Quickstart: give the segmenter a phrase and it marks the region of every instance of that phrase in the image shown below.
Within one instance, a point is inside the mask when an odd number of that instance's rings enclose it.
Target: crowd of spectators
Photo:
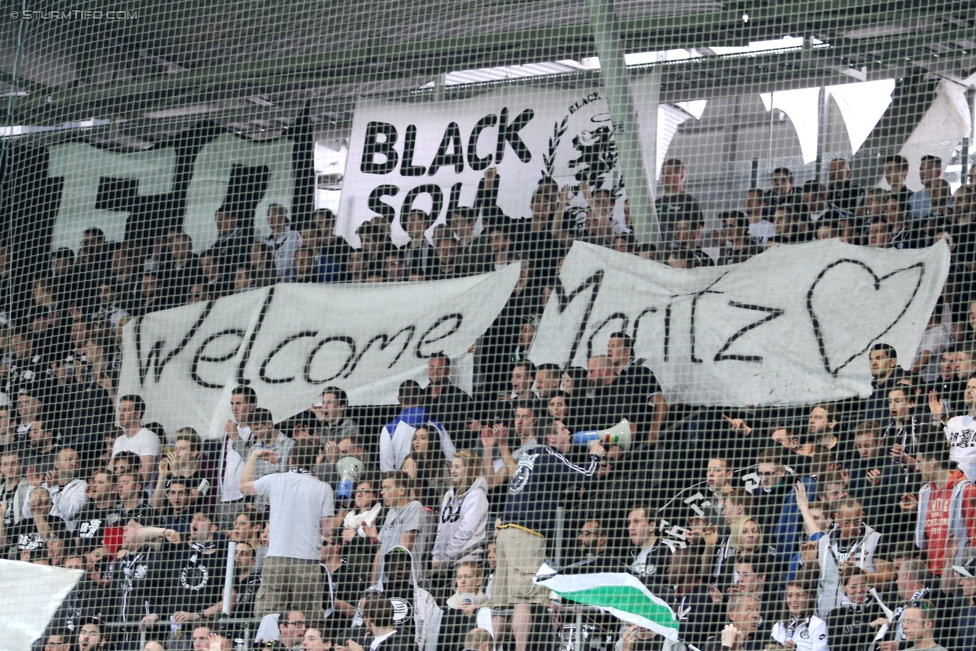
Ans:
[[[625,205],[617,216],[611,191],[541,182],[523,220],[500,214],[491,204],[501,179],[490,169],[482,184],[483,206],[458,209],[435,228],[422,210],[402,215],[409,245],[393,247],[387,222],[364,223],[357,250],[333,235],[335,216],[326,209],[292,220],[282,205],[268,208],[269,237],[254,241],[242,216],[225,209],[215,213],[218,241],[198,255],[188,234],[174,228],[138,240],[110,243],[97,228],[86,231],[78,253],[58,249],[25,292],[11,285],[9,250],[0,245],[0,287],[7,308],[0,382],[0,542],[5,558],[84,572],[37,646],[48,651],[140,648],[139,630],[148,631],[147,649],[215,651],[259,645],[278,649],[493,649],[557,649],[560,635],[584,636],[592,647],[632,651],[673,647],[653,632],[601,615],[585,615],[585,630],[571,627],[532,578],[544,560],[632,574],[673,607],[684,644],[703,649],[959,650],[976,648],[976,304],[969,296],[976,249],[972,185],[950,194],[937,157],[922,158],[920,193],[906,189],[907,160],[892,155],[884,165],[888,190],[854,187],[847,160],[830,161],[827,185],[812,180],[796,188],[790,169],[774,170],[771,190],[750,189],[740,211],[723,212],[708,239],[700,203],[685,191],[685,166],[666,160],[656,206],[663,239],[659,246],[636,244]],[[562,259],[574,241],[589,242],[684,269],[741,262],[772,247],[830,237],[861,246],[901,249],[947,241],[952,251],[951,275],[917,352],[876,343],[862,372],[873,379],[871,397],[784,409],[706,409],[667,403],[652,370],[635,357],[632,336],[619,331],[579,369],[533,364],[526,358]],[[134,316],[278,283],[415,282],[488,272],[519,263],[523,273],[507,305],[478,343],[477,391],[471,396],[451,382],[451,358],[437,353],[428,360],[428,383],[402,382],[396,409],[352,407],[343,388],[327,385],[309,409],[277,423],[249,386],[234,388],[222,438],[207,441],[189,427],[171,433],[143,418],[147,407],[139,395],[117,395],[121,329]],[[612,427],[624,418],[632,429],[632,445],[573,445],[573,433]],[[348,495],[337,492],[351,456],[360,470]],[[230,542],[235,543],[229,603],[224,603]],[[588,207],[570,209],[576,191]]]

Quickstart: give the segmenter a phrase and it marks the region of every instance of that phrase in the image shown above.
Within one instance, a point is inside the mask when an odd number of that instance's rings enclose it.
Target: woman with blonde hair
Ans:
[[[458,560],[456,556],[465,549],[485,539],[486,535],[487,516],[489,507],[487,496],[487,482],[481,474],[482,465],[479,456],[471,450],[461,450],[456,453],[452,461],[450,470],[452,486],[445,494],[441,503],[440,516],[432,553],[432,560],[435,568],[444,563]],[[476,561],[482,559],[481,549],[463,556],[463,560]]]

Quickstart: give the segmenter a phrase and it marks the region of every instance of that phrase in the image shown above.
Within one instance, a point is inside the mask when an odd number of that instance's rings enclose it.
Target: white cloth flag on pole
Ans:
[[[32,642],[41,636],[57,609],[83,575],[82,571],[43,566],[13,561],[0,560],[0,646],[0,651],[29,651]]]
[[[605,572],[570,574],[557,572],[545,562],[536,574],[534,582],[566,599],[583,604],[602,608],[619,619],[648,629],[672,641],[678,641],[679,623],[673,611],[667,603],[649,591],[638,578],[625,572]]]
[[[585,367],[590,357],[606,352],[610,334],[623,330],[635,339],[634,353],[656,376],[669,402],[712,406],[748,405],[765,406],[804,404],[871,395],[868,355],[874,343],[893,345],[903,366],[909,368],[948,274],[950,254],[945,242],[919,250],[881,250],[849,245],[836,239],[775,247],[737,265],[683,270],[588,244],[575,243],[562,266],[558,281],[544,311],[529,357],[532,362]]]

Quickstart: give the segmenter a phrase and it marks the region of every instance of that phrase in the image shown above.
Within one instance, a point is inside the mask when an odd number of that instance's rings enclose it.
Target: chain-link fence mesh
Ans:
[[[970,650],[976,638],[976,342],[973,136],[976,12],[971,2],[607,0],[221,3],[19,2],[4,3],[1,23],[0,277],[0,649],[59,651],[224,651],[229,649],[466,650]]]

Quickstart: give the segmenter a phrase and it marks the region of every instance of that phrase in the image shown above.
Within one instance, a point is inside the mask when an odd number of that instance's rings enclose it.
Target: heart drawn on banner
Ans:
[[[820,272],[807,293],[807,309],[819,347],[823,368],[834,377],[853,360],[863,354],[898,323],[912,304],[919,290],[924,273],[924,263],[920,262],[879,277],[867,263],[852,259],[841,259],[830,264]]]

